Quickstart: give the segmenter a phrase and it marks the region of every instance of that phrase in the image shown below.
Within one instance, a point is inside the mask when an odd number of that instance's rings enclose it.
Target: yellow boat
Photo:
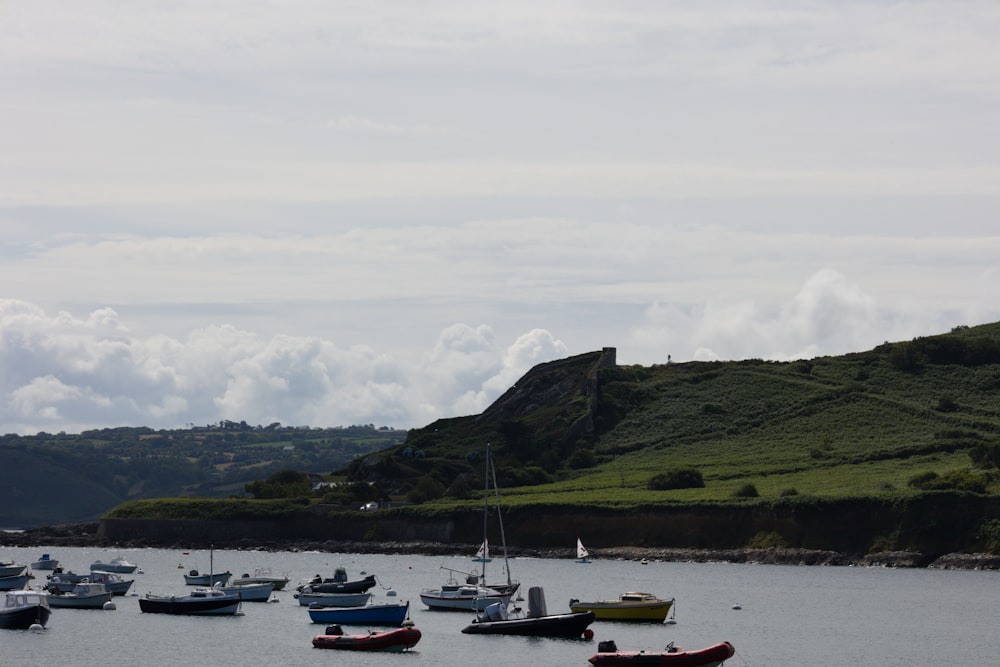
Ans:
[[[594,612],[596,620],[642,622],[664,622],[674,602],[674,598],[662,599],[652,594],[643,592],[627,592],[620,595],[617,600],[601,600],[590,602],[584,602],[574,599],[570,600],[570,607],[573,612],[590,611]]]

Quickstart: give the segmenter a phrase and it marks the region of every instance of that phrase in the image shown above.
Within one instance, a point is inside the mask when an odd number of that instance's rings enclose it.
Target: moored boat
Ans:
[[[384,603],[353,607],[333,607],[311,606],[307,610],[313,623],[341,624],[348,625],[353,624],[395,626],[402,626],[408,615],[409,602],[402,603]]]
[[[304,587],[309,587],[313,593],[364,593],[377,584],[375,575],[367,575],[358,580],[349,580],[345,567],[336,567],[332,578],[323,578],[317,574],[311,581],[297,588],[301,591]]]
[[[273,590],[273,585],[269,583],[260,583],[258,584],[249,584],[237,586],[215,586],[216,589],[226,593],[235,595],[245,602],[266,602],[270,601]]]
[[[59,564],[58,560],[51,558],[49,554],[43,553],[39,559],[31,564],[31,568],[35,570],[55,570]]]
[[[228,584],[232,575],[229,571],[206,574],[199,573],[198,569],[193,569],[183,575],[185,584],[191,586],[204,586],[208,587],[217,586],[224,586]]]
[[[22,589],[26,588],[29,580],[32,578],[30,574],[19,574],[21,575],[7,576],[0,577],[0,591],[6,591]]]
[[[228,571],[218,572],[214,572],[214,549],[210,551],[210,560],[208,573],[199,573],[198,569],[193,569],[183,576],[186,585],[207,587],[226,586],[232,577],[232,573]]]
[[[499,634],[546,637],[580,638],[589,633],[588,627],[595,619],[593,612],[576,612],[557,614],[547,614],[543,590],[539,587],[531,587],[528,592],[529,610],[526,616],[510,617],[505,606],[500,604],[490,606],[471,623],[461,630],[466,634]]]
[[[27,590],[11,590],[4,593],[3,604],[0,608],[0,628],[13,629],[28,629],[35,625],[45,626],[51,614],[47,596],[37,591]]]
[[[491,605],[499,602],[506,606],[512,597],[511,593],[502,593],[493,589],[450,581],[437,589],[424,589],[419,595],[422,603],[432,610],[467,611],[481,611]]]
[[[331,607],[359,607],[365,605],[370,601],[371,593],[315,593],[307,588],[300,592],[293,595],[298,601],[301,606],[311,606],[315,605]]]
[[[138,565],[127,560],[123,557],[119,556],[114,558],[106,564],[99,560],[90,565],[90,570],[95,571],[110,572],[118,574],[131,574],[135,572]]]
[[[28,566],[24,564],[18,564],[11,561],[2,561],[0,564],[0,577],[16,576],[24,573]]]
[[[147,613],[157,613],[177,615],[235,615],[240,609],[241,601],[238,595],[223,592],[215,589],[205,588],[193,589],[189,594],[178,596],[167,596],[148,594],[144,597],[139,598],[140,611]]]
[[[57,590],[50,590],[48,594],[48,601],[51,608],[99,609],[104,609],[106,604],[111,602],[112,594],[102,583],[77,583],[70,592],[64,593]]]
[[[625,665],[633,665],[649,667],[718,667],[736,653],[732,643],[724,642],[695,651],[686,651],[674,646],[672,641],[662,652],[630,651],[619,651],[614,641],[601,641],[597,653],[588,660],[594,667],[613,667]]]
[[[85,582],[90,583],[101,583],[115,596],[124,596],[134,583],[134,579],[126,579],[116,573],[97,571],[93,571],[84,576],[65,573],[51,576],[46,587],[49,591],[66,593],[72,591],[76,584]]]
[[[336,625],[327,628],[325,634],[315,636],[312,641],[313,648],[371,651],[382,651],[401,652],[412,648],[421,640],[421,633],[419,629],[408,626],[382,632],[371,632],[367,634],[351,635],[344,634],[342,628]]]
[[[249,585],[264,583],[270,583],[275,591],[280,591],[289,583],[290,579],[287,575],[277,574],[269,568],[257,568],[252,575],[245,573],[238,578],[233,578],[229,584],[238,586]]]
[[[674,602],[674,598],[662,599],[652,594],[644,592],[627,592],[622,594],[615,600],[601,600],[584,602],[574,599],[570,600],[570,609],[575,612],[584,611],[593,611],[598,621],[658,622],[664,622]]]

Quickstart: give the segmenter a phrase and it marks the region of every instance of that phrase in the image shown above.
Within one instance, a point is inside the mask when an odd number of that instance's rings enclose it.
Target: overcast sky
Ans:
[[[620,363],[756,358],[785,360],[866,350],[880,344],[1000,319],[1000,6],[995,0],[886,2],[874,0],[384,2],[325,0],[2,0],[0,21],[0,433],[56,432],[125,425],[171,428],[229,419],[252,424],[422,426],[438,418],[478,413],[534,364],[613,345]]]

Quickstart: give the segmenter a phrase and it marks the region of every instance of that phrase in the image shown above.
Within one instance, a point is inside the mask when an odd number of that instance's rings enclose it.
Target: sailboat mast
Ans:
[[[507,546],[503,524],[501,513],[499,492],[496,477],[495,467],[490,456],[488,456],[490,469],[492,476],[496,500],[496,508],[500,530],[505,568],[507,573],[507,580],[508,586],[512,584],[510,573],[507,550]]]
[[[484,478],[484,497],[483,520],[483,542],[484,548],[487,543],[488,523],[489,482],[489,473],[491,466],[491,445],[487,442],[486,453],[486,464]],[[486,584],[486,562],[488,560],[484,552],[482,567],[481,582],[484,587]]]

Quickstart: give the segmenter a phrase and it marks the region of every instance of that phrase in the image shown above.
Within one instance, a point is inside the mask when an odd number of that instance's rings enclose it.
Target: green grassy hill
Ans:
[[[1000,442],[1000,323],[971,327],[960,327],[947,334],[882,345],[868,352],[784,363],[761,361],[675,363],[650,367],[613,365],[613,350],[585,354],[536,367],[481,415],[438,421],[412,432],[403,444],[354,462],[344,471],[350,479],[378,483],[388,496],[436,506],[467,506],[481,496],[483,451],[492,443],[505,505],[539,504],[626,507],[693,502],[741,502],[755,491],[762,500],[793,496],[822,498],[909,497],[935,488],[996,494],[1000,489],[995,467],[973,465],[972,450],[994,452]],[[651,490],[651,477],[681,468],[693,468],[702,475],[704,487]]]

